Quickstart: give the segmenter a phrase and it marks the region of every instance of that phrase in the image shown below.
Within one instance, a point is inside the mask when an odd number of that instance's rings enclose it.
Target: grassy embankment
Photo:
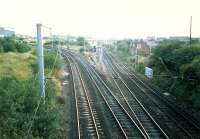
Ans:
[[[10,138],[14,139],[23,138],[37,139],[41,138],[63,138],[63,106],[57,98],[62,94],[60,94],[62,75],[62,67],[61,60],[58,56],[56,59],[56,54],[52,52],[44,52],[45,73],[46,77],[52,78],[47,80],[46,85],[46,102],[44,105],[43,100],[40,96],[38,83],[37,68],[37,57],[35,51],[30,51],[24,43],[18,43],[17,46],[13,37],[12,41],[10,38],[6,39],[2,38],[0,42],[1,49],[3,48],[0,54],[0,114],[0,138],[5,139]],[[18,48],[16,50],[16,45]]]

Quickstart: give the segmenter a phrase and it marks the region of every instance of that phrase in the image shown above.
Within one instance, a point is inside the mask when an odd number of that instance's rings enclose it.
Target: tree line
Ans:
[[[155,83],[164,90],[169,92],[175,95],[178,101],[184,102],[189,104],[193,106],[193,107],[200,108],[200,69],[200,43],[197,41],[191,44],[185,43],[178,41],[166,40],[162,42],[154,49],[152,54],[148,62],[147,61],[147,66],[151,67],[154,71],[155,77],[154,75],[153,82]]]

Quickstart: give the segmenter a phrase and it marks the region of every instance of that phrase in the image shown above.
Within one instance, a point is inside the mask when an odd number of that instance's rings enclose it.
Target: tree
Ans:
[[[0,44],[0,53],[3,52],[4,52],[3,46]]]
[[[186,102],[189,104],[191,104],[195,107],[196,107],[200,108],[200,86],[199,88],[200,80],[200,71],[199,73],[200,65],[200,44],[193,44],[190,48],[187,44],[176,42],[178,41],[168,41],[164,40],[159,46],[157,46],[153,52],[152,56],[150,58],[148,65],[149,67],[153,68],[154,72],[154,74],[158,75],[162,75],[154,77],[153,81],[159,86],[163,89],[172,93],[176,96],[179,101]]]
[[[13,51],[17,51],[15,45],[15,38],[13,37],[5,37],[1,40],[2,42],[1,43],[4,48],[5,53],[6,52]]]
[[[80,46],[84,46],[85,44],[85,38],[83,37],[78,37],[77,40],[77,44]]]
[[[46,90],[47,94],[45,104],[41,102],[38,108],[37,113],[34,118],[33,124],[32,122],[34,113],[39,102],[40,98],[38,90],[38,82],[34,78],[25,80],[18,80],[13,77],[8,77],[10,78],[4,77],[6,78],[0,78],[0,114],[1,112],[0,119],[0,138],[10,139],[27,138],[35,139],[42,138],[50,138],[54,139],[58,138],[62,138],[62,120],[61,111],[62,105],[54,103],[55,95],[55,88],[52,82],[47,82],[46,86]],[[27,133],[32,123],[31,129],[29,135]]]
[[[125,52],[129,52],[130,42],[127,40],[120,40],[122,41],[117,41],[116,45],[117,45],[118,50]]]
[[[5,52],[10,52],[10,51],[14,52],[18,51],[16,52],[26,52],[30,50],[31,49],[27,42],[26,43],[23,39],[12,36],[13,37],[6,37],[0,38],[0,52],[4,51]]]

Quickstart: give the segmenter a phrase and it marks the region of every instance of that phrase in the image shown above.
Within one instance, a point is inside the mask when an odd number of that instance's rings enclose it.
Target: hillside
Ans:
[[[17,78],[18,79],[25,79],[29,78],[33,76],[33,71],[31,65],[35,58],[30,52],[26,53],[20,53],[10,52],[8,53],[0,53],[0,77],[4,76],[9,77],[13,76]]]
[[[55,52],[51,51],[44,50],[45,77],[47,78],[45,82],[45,90],[46,92],[45,103],[42,103],[44,99],[40,96],[37,71],[37,53],[36,49],[30,48],[27,44],[23,42],[19,43],[15,43],[17,39],[13,37],[11,38],[1,38],[0,43],[1,48],[0,57],[0,120],[0,138],[13,138],[11,139],[26,138],[36,139],[45,138],[63,138],[63,105],[60,101],[61,93],[62,72],[63,74],[62,65],[62,61],[60,57]]]

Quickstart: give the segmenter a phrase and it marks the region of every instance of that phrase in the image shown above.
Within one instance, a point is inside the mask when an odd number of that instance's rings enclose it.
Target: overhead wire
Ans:
[[[28,138],[32,127],[37,113],[41,103],[42,98],[41,100],[42,97],[41,96],[37,104],[37,107],[35,108],[33,117],[30,123],[30,125],[27,132],[27,133]]]

